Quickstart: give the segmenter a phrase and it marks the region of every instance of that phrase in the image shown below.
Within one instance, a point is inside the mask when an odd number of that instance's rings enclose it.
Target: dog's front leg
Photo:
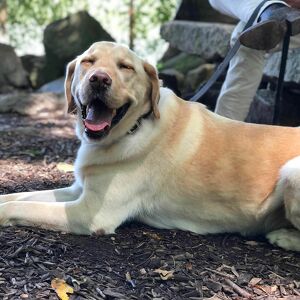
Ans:
[[[71,232],[79,234],[89,234],[88,213],[86,210],[83,199],[79,199],[71,202],[51,202],[23,201],[11,201],[1,204],[0,205],[0,225],[4,226],[15,225],[24,225],[41,227],[42,228],[60,231]]]
[[[79,199],[69,202],[48,202],[26,201],[10,201],[0,205],[0,225],[4,226],[13,225],[24,225],[35,226],[48,229],[73,233],[78,234],[104,234],[113,233],[117,227],[127,219],[130,215],[130,208],[117,201],[112,201],[112,199],[107,199],[103,200],[99,194],[90,190],[86,189],[87,191],[82,194]]]
[[[51,190],[28,192],[16,193],[4,195],[0,195],[0,204],[10,201],[27,201],[50,202],[64,202],[73,201],[79,198],[82,191],[81,187],[75,183],[69,187]]]

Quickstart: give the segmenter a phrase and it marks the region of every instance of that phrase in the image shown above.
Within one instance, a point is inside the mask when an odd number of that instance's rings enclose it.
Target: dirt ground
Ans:
[[[69,299],[239,299],[300,299],[300,254],[285,251],[268,244],[263,237],[244,238],[237,235],[218,235],[202,236],[187,232],[172,230],[159,230],[140,224],[130,223],[119,228],[116,235],[100,237],[78,236],[26,227],[9,227],[0,229],[0,299],[59,299],[50,284],[53,278],[63,278],[74,290]],[[9,114],[0,115],[0,194],[55,188],[69,185],[73,179],[72,173],[60,171],[58,167],[60,162],[73,163],[79,144],[73,133],[73,120],[64,118],[60,113],[52,113],[46,118],[33,118]]]

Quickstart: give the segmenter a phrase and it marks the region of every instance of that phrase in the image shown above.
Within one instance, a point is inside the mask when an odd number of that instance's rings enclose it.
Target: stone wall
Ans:
[[[0,55],[1,59],[0,70],[0,93],[8,93],[13,91],[17,89],[24,89],[29,87],[29,80],[28,75],[24,69],[20,59],[16,54],[14,50],[10,45],[0,44]]]
[[[185,0],[182,4],[174,20],[163,25],[161,29],[161,35],[169,44],[169,48],[167,54],[162,59],[159,65],[160,75],[164,80],[168,86],[172,88],[185,99],[188,99],[208,80],[215,69],[222,61],[229,49],[229,44],[231,33],[234,27],[233,20],[227,19],[212,13],[208,1],[199,1]],[[263,79],[261,85],[262,90],[258,91],[249,112],[247,119],[249,122],[264,123],[269,124],[273,118],[274,104],[272,97],[279,71],[281,53],[277,52],[270,55],[266,62]],[[300,125],[300,101],[294,101],[300,96],[300,49],[290,50],[287,65],[283,95],[283,106],[280,118],[280,124],[293,126]],[[226,74],[225,72],[207,94],[201,101],[213,109]],[[181,64],[187,67],[183,70],[179,69]],[[194,9],[186,9],[190,3]]]

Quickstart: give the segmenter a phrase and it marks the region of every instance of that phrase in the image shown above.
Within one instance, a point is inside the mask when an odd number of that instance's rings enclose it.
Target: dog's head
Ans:
[[[134,125],[140,117],[152,110],[155,117],[159,118],[158,104],[159,96],[159,81],[156,70],[153,66],[141,59],[125,46],[109,42],[99,42],[94,44],[84,53],[68,64],[65,85],[65,91],[69,113],[77,112],[79,119],[77,129],[77,133],[81,139],[103,142],[114,141],[127,133]],[[84,119],[80,118],[83,109]]]

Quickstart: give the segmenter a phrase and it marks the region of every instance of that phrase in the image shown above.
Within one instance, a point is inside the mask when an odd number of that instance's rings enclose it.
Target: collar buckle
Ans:
[[[128,131],[127,130],[127,134],[131,135],[133,134],[140,128],[141,124],[141,119],[139,119],[132,128]]]
[[[135,133],[141,126],[142,120],[148,118],[152,113],[153,112],[151,108],[150,111],[147,113],[143,115],[138,119],[133,127],[128,131],[127,130],[127,134],[131,135]]]

